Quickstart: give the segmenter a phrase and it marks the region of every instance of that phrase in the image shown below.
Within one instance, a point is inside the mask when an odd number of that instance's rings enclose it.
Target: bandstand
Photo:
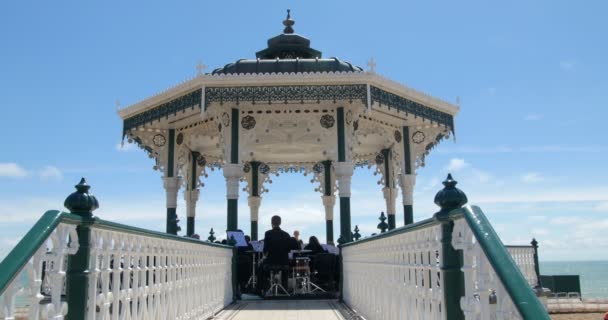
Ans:
[[[196,77],[119,111],[123,124],[123,137],[137,144],[155,160],[154,170],[161,171],[166,192],[167,232],[176,234],[179,229],[176,211],[178,192],[183,186],[187,210],[187,236],[195,233],[196,204],[208,170],[221,169],[226,180],[227,214],[227,230],[246,229],[237,220],[237,203],[239,196],[239,182],[244,180],[251,221],[250,231],[253,241],[258,239],[258,214],[272,174],[300,172],[311,177],[325,209],[327,243],[333,243],[334,206],[338,203],[340,231],[343,242],[351,242],[351,178],[355,166],[373,167],[380,176],[381,192],[386,202],[389,230],[397,226],[396,197],[400,187],[403,201],[403,221],[405,225],[413,223],[413,192],[418,168],[424,166],[424,160],[434,146],[454,133],[454,116],[459,112],[459,107],[407,87],[377,74],[372,59],[367,71],[337,58],[323,58],[321,52],[312,48],[308,39],[294,32],[294,22],[288,14],[283,33],[268,40],[268,47],[256,53],[256,59],[241,59],[203,75],[201,65]]]
[[[0,264],[0,319],[244,319],[361,319],[378,320],[551,319],[536,294],[542,291],[536,240],[529,246],[505,247],[480,207],[467,205],[468,198],[449,174],[434,199],[440,210],[413,224],[413,194],[416,172],[435,145],[452,135],[458,107],[409,88],[376,74],[372,60],[368,71],[336,58],[322,58],[321,52],[311,48],[309,40],[293,32],[294,22],[288,14],[283,33],[269,40],[267,48],[256,53],[256,59],[242,59],[203,75],[201,67],[196,77],[118,112],[123,121],[123,137],[140,146],[155,162],[154,169],[161,172],[166,193],[167,233],[148,230],[103,219],[104,211],[94,213],[100,203],[90,191],[91,187],[83,177],[63,204],[70,212],[47,210]],[[311,176],[325,209],[328,243],[333,243],[334,207],[338,201],[341,243],[337,253],[316,253],[314,260],[328,254],[335,263],[329,270],[339,280],[330,282],[334,294],[327,299],[298,295],[298,280],[310,295],[312,268],[296,263],[294,288],[291,301],[247,300],[241,296],[243,286],[238,274],[240,251],[234,242],[223,245],[190,237],[195,233],[196,203],[208,170],[222,169],[226,182],[227,230],[246,229],[236,220],[240,181],[244,181],[250,211],[252,240],[258,239],[258,215],[271,175],[298,172]],[[351,180],[355,166],[373,168],[380,177],[390,231],[353,241],[350,226]],[[176,211],[178,192],[183,186],[187,209],[187,237],[177,236],[179,229]],[[403,195],[403,226],[397,227],[396,199],[399,187]],[[283,277],[271,275],[264,279],[271,287],[279,284]]]

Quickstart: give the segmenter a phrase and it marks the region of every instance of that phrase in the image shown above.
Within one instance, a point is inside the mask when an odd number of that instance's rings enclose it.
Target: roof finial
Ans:
[[[284,34],[290,34],[294,33],[294,29],[292,27],[295,23],[295,21],[291,19],[290,13],[290,9],[287,9],[287,16],[286,20],[283,21],[285,28],[283,31]]]

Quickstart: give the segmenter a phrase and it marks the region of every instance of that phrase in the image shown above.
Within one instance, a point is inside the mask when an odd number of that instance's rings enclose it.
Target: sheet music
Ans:
[[[262,252],[263,251],[263,247],[264,245],[263,241],[251,241],[250,243],[252,246],[254,250],[254,251],[258,252]]]
[[[339,248],[335,247],[336,246],[325,244],[321,244],[322,247],[329,253],[331,253],[337,255],[339,254]]]
[[[241,231],[228,231],[227,234],[227,239],[229,239],[232,237],[234,237],[236,244],[237,247],[246,247],[247,245],[246,241],[244,237],[244,233]]]

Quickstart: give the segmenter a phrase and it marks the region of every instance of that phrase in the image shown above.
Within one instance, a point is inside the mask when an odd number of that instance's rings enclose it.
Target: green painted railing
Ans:
[[[22,269],[28,262],[35,253],[44,243],[50,235],[60,223],[64,223],[77,225],[83,221],[80,216],[54,210],[45,212],[29,231],[0,263],[0,296],[5,291],[7,287],[19,274]]]
[[[505,247],[481,209],[476,206],[468,206],[452,211],[453,217],[463,216],[497,275],[511,298],[514,304],[524,319],[543,319],[550,320],[550,318],[541,302],[536,296],[515,262]]]

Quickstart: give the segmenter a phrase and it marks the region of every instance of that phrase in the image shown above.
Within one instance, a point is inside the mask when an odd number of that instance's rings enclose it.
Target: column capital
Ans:
[[[387,215],[394,215],[396,214],[396,210],[395,206],[396,204],[397,190],[396,188],[385,187],[381,190],[383,191],[384,198],[386,202],[386,207]]]
[[[244,174],[243,169],[241,164],[229,163],[228,163],[224,165],[223,170],[223,174],[225,178],[238,178],[240,179]]]
[[[335,195],[330,195],[328,196],[324,195],[326,196],[322,196],[323,205],[325,209],[325,214],[326,220],[333,220],[333,209],[335,205],[336,199]]]
[[[259,209],[261,205],[261,202],[262,198],[258,196],[249,196],[248,199],[248,204],[250,208],[251,220],[252,221],[258,221],[259,219]]]
[[[177,198],[178,192],[182,182],[182,177],[163,177],[163,185],[165,189],[166,193],[166,208],[177,208]]]
[[[199,189],[195,189],[193,190],[188,190],[184,191],[184,198],[186,202],[186,205],[187,217],[194,217],[196,213],[195,211],[196,209],[196,204],[199,199],[200,191]]]
[[[240,179],[243,175],[242,165],[238,164],[225,164],[223,170],[223,174],[226,180],[227,194],[227,199],[238,199],[239,193],[239,183]]]
[[[173,190],[178,190],[180,187],[182,181],[182,177],[176,176],[178,177],[163,177],[163,184],[164,188],[168,191]]]
[[[339,177],[348,176],[352,176],[354,171],[354,164],[351,162],[334,162],[333,164],[335,172],[335,174],[339,179]]]
[[[413,205],[413,194],[416,178],[416,174],[403,174],[402,173],[401,178],[402,200],[404,205]]]
[[[337,178],[338,182],[338,188],[340,198],[347,197],[351,197],[351,181],[354,169],[354,164],[350,162],[335,162],[334,165],[335,174]]]

